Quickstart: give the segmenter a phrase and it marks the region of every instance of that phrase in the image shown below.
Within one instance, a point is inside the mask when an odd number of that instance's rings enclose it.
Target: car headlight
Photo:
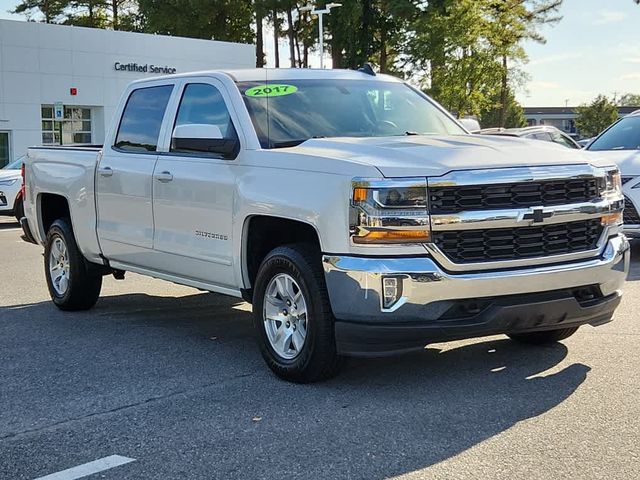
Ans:
[[[602,197],[610,202],[610,213],[602,216],[602,224],[610,226],[621,225],[623,221],[622,212],[624,205],[624,198],[622,192],[622,181],[620,173],[617,168],[609,168],[605,170],[604,185]]]
[[[1,180],[0,182],[0,186],[10,186],[14,184],[19,180],[17,179],[12,179],[8,180]]]
[[[353,242],[359,244],[378,244],[421,243],[430,241],[430,221],[427,206],[427,191],[426,178],[410,179],[374,180],[354,179],[352,185],[352,199],[350,225],[350,231]]]

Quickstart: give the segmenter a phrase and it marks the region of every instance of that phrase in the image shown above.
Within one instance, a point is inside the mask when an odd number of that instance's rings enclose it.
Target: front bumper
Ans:
[[[336,321],[336,339],[339,353],[353,355],[374,355],[394,353],[422,348],[426,343],[494,334],[550,329],[586,324],[598,325],[609,321],[620,300],[621,290],[629,268],[629,243],[624,235],[610,238],[599,257],[568,263],[516,269],[456,274],[445,271],[431,257],[391,258],[378,258],[324,255],[323,260],[328,291]],[[402,279],[401,296],[396,303],[386,310],[382,305],[382,279],[385,275]]]

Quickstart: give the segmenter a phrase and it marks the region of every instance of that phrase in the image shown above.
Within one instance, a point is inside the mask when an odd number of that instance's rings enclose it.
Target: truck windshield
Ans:
[[[378,81],[313,79],[315,80],[287,80],[279,83],[249,82],[238,83],[258,137],[263,148],[277,148],[294,146],[312,138],[341,137],[376,137],[421,134],[461,135],[467,133],[426,97],[403,83]]]

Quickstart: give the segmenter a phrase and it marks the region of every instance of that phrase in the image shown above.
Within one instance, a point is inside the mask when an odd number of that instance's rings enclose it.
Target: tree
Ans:
[[[576,124],[577,128],[581,135],[588,137],[592,137],[597,135],[612,123],[618,119],[618,111],[616,106],[610,99],[603,95],[598,95],[590,104],[581,106],[576,109],[577,113]]]
[[[63,20],[62,19],[63,13],[69,2],[64,0],[23,0],[10,12],[16,14],[24,14],[29,20],[33,19],[35,15],[40,14],[45,23],[57,23]]]
[[[507,93],[505,114],[503,111],[503,105],[502,92],[496,92],[494,99],[494,104],[488,109],[481,113],[480,122],[483,128],[503,127],[510,128],[516,128],[525,127],[527,124],[523,108],[517,101],[512,91],[509,89]]]
[[[138,0],[138,9],[146,32],[178,36],[236,42],[253,43],[255,36],[252,29],[254,18],[253,6],[251,0]]]
[[[492,18],[493,29],[490,40],[494,44],[501,63],[501,73],[499,119],[499,126],[505,126],[508,105],[509,79],[509,61],[526,61],[526,55],[521,45],[523,40],[532,40],[539,43],[546,43],[546,39],[539,33],[539,27],[543,25],[554,24],[562,19],[558,12],[564,0],[490,0],[488,4],[488,11]]]
[[[622,95],[618,100],[617,98],[615,103],[619,106],[634,107],[640,107],[640,94],[635,94],[627,93]]]

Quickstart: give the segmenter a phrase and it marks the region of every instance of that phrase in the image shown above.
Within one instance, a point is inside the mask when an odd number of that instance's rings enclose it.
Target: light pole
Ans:
[[[317,15],[319,23],[319,36],[320,58],[320,69],[324,68],[324,49],[323,14],[329,14],[331,9],[334,8],[340,7],[343,5],[339,3],[329,3],[325,5],[324,9],[317,9],[311,5],[308,5],[300,8],[300,12],[309,11],[313,15]]]

